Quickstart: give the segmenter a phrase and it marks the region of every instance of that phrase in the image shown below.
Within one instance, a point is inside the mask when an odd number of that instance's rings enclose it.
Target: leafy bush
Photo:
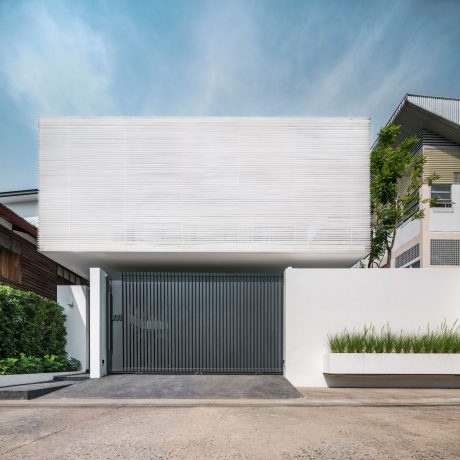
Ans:
[[[69,359],[65,356],[46,355],[42,358],[30,356],[27,356],[23,353],[21,353],[19,358],[11,358],[0,359],[0,375],[23,374],[35,373],[52,372],[79,371],[81,367],[80,362],[73,358]]]
[[[29,356],[43,356],[48,355],[65,356],[66,333],[65,322],[65,316],[60,305],[56,302],[34,293],[14,289],[8,286],[0,285],[0,358],[17,358],[22,354]],[[29,367],[33,368],[35,364],[30,363]]]
[[[456,321],[450,328],[445,321],[439,327],[433,330],[428,326],[426,332],[410,333],[406,333],[402,331],[395,333],[390,329],[389,325],[384,326],[378,333],[373,325],[368,326],[364,326],[363,331],[357,332],[350,332],[345,329],[342,333],[329,336],[329,345],[331,352],[338,353],[460,353],[460,324]]]

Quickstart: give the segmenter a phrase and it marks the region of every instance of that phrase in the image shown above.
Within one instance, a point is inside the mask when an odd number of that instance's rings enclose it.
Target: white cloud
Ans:
[[[61,9],[59,14],[37,2],[27,4],[11,17],[7,27],[3,27],[0,36],[0,74],[5,89],[14,100],[25,109],[25,114],[31,123],[35,123],[36,115],[85,114],[109,113],[115,106],[110,93],[111,79],[111,66],[102,34],[92,29],[76,15]]]

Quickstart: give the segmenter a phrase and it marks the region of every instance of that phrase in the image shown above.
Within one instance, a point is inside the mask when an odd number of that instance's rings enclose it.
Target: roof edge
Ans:
[[[406,97],[409,96],[422,97],[435,99],[452,100],[456,101],[460,101],[460,98],[447,97],[443,96],[429,96],[422,94],[410,93],[406,93]]]
[[[8,191],[0,192],[0,197],[5,197],[20,196],[33,195],[38,194],[39,190],[37,189],[26,189],[22,190]]]

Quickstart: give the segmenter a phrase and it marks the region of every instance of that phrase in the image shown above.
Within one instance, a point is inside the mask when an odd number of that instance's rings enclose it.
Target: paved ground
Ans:
[[[356,407],[360,406],[371,407],[387,407],[456,406],[460,408],[460,389],[367,389],[298,388],[303,397],[276,399],[245,399],[241,398],[225,399],[204,399],[200,398],[190,399],[168,399],[164,398],[156,399],[76,397],[52,397],[44,396],[30,401],[16,400],[0,400],[0,412],[2,407],[46,407],[50,408],[65,407],[179,407],[344,407]]]
[[[460,459],[460,407],[454,407],[251,407],[192,407],[188,408],[128,407],[76,407],[70,408],[30,407],[25,406],[14,408],[0,407],[0,459],[107,459],[111,458],[148,459],[324,459]]]
[[[110,375],[101,379],[88,380],[68,387],[45,396],[49,398],[133,398],[140,399],[144,398],[153,399],[231,399],[235,398],[266,399],[275,399],[298,398],[302,396],[282,375],[266,375],[262,376],[252,375],[140,375],[125,374],[127,375]]]

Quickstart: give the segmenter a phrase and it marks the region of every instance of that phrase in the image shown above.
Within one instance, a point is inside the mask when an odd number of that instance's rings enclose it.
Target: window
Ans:
[[[78,285],[83,284],[83,279],[78,276],[74,273],[70,271],[59,265],[57,265],[57,273],[58,277],[64,278],[66,280],[70,282],[70,284],[74,284]]]
[[[453,183],[456,184],[460,184],[460,172],[454,172],[453,175]]]
[[[9,250],[11,246],[11,240],[8,236],[1,234],[0,235],[0,247],[2,247]]]
[[[415,262],[410,265],[404,268],[420,268],[420,260],[419,260]]]
[[[16,254],[20,255],[22,250],[22,248],[20,244],[17,241],[13,240],[11,242],[11,251],[15,253]]]
[[[451,184],[432,184],[431,189],[431,199],[436,198],[436,203],[432,206],[437,207],[452,207],[451,194]]]
[[[21,244],[6,235],[0,234],[0,247],[8,250],[18,255],[21,255],[22,249]]]

